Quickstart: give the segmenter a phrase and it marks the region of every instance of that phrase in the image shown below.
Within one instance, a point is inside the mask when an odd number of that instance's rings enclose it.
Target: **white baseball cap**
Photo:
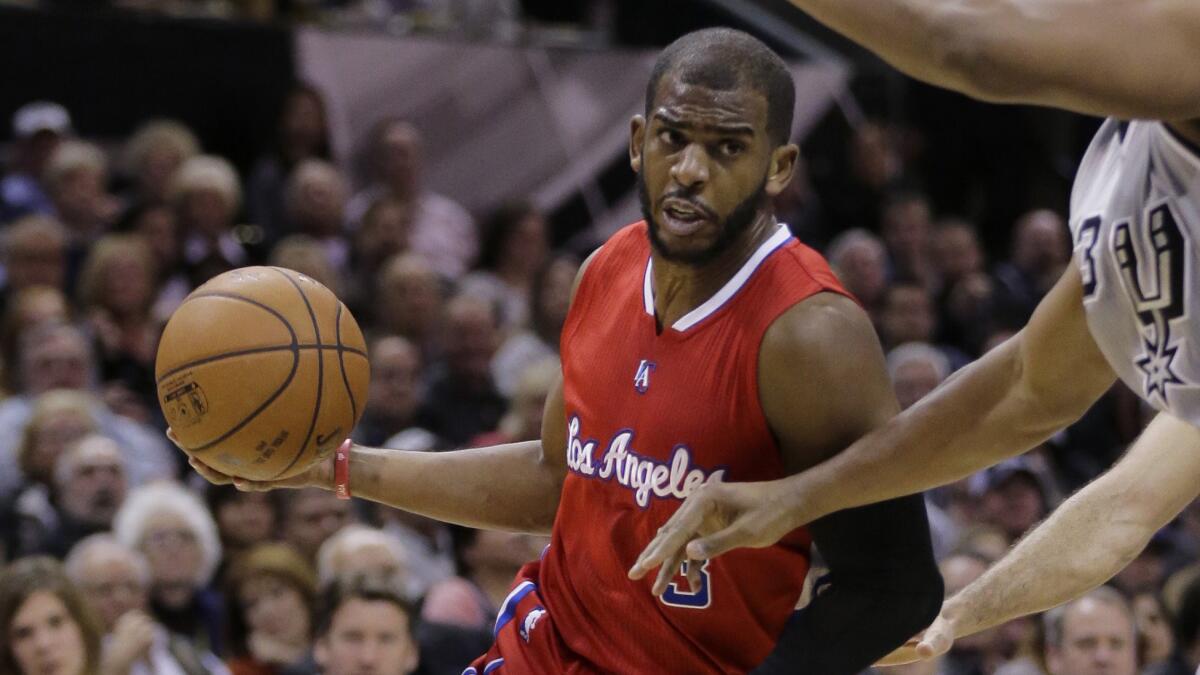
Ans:
[[[12,119],[14,136],[19,139],[25,139],[43,131],[48,131],[60,134],[70,133],[71,127],[71,120],[69,112],[60,104],[47,101],[36,101],[24,105],[15,112]]]

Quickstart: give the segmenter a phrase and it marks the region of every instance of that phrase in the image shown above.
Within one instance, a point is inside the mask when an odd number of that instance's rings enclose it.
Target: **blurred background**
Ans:
[[[0,334],[0,561],[0,637],[39,579],[80,627],[81,640],[62,642],[35,664],[69,675],[72,649],[113,673],[335,673],[345,662],[320,657],[335,634],[319,589],[364,569],[386,576],[409,607],[420,673],[456,673],[490,643],[490,623],[519,565],[539,554],[543,539],[449,527],[367,503],[341,502],[325,491],[253,494],[203,486],[165,440],[153,384],[153,360],[161,325],[192,288],[226,269],[261,263],[292,267],[326,284],[343,298],[369,336],[372,371],[370,400],[356,441],[428,452],[537,438],[544,399],[557,371],[558,337],[578,263],[616,229],[641,217],[627,157],[629,118],[643,109],[645,82],[659,48],[692,29],[726,24],[758,35],[789,61],[799,90],[793,135],[803,152],[802,170],[776,204],[777,215],[803,241],[823,252],[875,321],[900,400],[907,408],[955,371],[1016,332],[1071,259],[1065,216],[1071,179],[1098,120],[1046,109],[984,104],[910,80],[778,0],[0,0]],[[941,661],[886,671],[913,674],[1193,673],[1200,659],[1200,508],[1191,507],[1113,582],[1107,649],[1133,651],[1137,668],[1046,660],[1080,635],[1070,609],[1006,625],[962,642]],[[931,525],[949,591],[965,586],[1063,499],[1113,463],[1150,417],[1138,398],[1118,384],[1079,422],[1028,455],[927,495]],[[406,660],[374,666],[381,672],[409,672]]]

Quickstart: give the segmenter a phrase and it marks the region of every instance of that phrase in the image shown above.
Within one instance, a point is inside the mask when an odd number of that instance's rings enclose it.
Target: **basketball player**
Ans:
[[[933,619],[941,602],[941,581],[934,564],[922,500],[918,496],[835,514],[787,535],[776,545],[674,570],[659,597],[624,572],[688,493],[707,480],[761,481],[778,478],[811,466],[896,414],[877,338],[864,311],[843,290],[821,257],[794,239],[774,218],[769,204],[791,178],[799,150],[788,142],[794,99],[792,78],[780,58],[749,35],[719,28],[687,35],[662,52],[647,88],[646,115],[632,119],[630,153],[647,221],[620,230],[591,257],[578,278],[562,336],[563,376],[549,397],[540,441],[445,453],[408,453],[351,446],[347,464],[325,463],[288,485],[345,485],[362,497],[466,526],[552,534],[543,558],[523,568],[496,621],[494,647],[465,672],[562,673],[856,673]],[[793,613],[809,566],[809,539],[816,539],[832,580],[803,612]],[[228,481],[193,459],[198,471],[214,482]],[[244,490],[273,486],[238,482]]]
[[[1119,377],[1160,413],[1119,463],[1067,502],[990,571],[948,602],[917,651],[924,657],[948,650],[951,639],[1072,600],[1116,573],[1200,491],[1200,257],[1200,68],[1200,4],[1192,0],[792,0],[796,5],[920,79],[989,100],[1033,103],[1108,116],[1082,161],[1072,193],[1070,224],[1075,244],[1074,262],[1019,334],[956,375],[920,403],[817,468],[785,480],[761,484],[711,484],[692,496],[630,570],[636,580],[663,561],[703,560],[738,546],[761,546],[823,514],[948,483],[1031,448],[1076,419]]]

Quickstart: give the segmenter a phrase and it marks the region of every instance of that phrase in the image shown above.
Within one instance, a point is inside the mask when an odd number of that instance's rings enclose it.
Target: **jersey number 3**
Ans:
[[[672,606],[696,609],[704,609],[709,607],[711,603],[710,576],[707,571],[710,561],[705,560],[699,570],[699,583],[696,591],[691,591],[686,577],[690,561],[684,561],[681,566],[680,575],[686,578],[676,580],[669,584],[661,599],[664,604]]]
[[[1166,385],[1183,384],[1171,367],[1179,346],[1171,343],[1171,322],[1183,316],[1187,306],[1184,296],[1186,285],[1184,236],[1168,203],[1161,203],[1149,209],[1145,219],[1146,229],[1142,232],[1134,232],[1134,225],[1127,221],[1118,222],[1113,229],[1110,253],[1119,271],[1121,284],[1135,310],[1141,329],[1143,352],[1136,362],[1144,375],[1144,395],[1148,398],[1156,398],[1166,405]],[[1079,243],[1083,248],[1081,271],[1085,298],[1096,296],[1099,282],[1096,272],[1096,255],[1103,255],[1105,251],[1096,252],[1102,218],[1093,216],[1082,223],[1079,230]]]

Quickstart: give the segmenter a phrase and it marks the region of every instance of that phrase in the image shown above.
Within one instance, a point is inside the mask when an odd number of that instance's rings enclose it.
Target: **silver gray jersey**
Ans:
[[[1197,274],[1200,250],[1200,152],[1162,123],[1149,121],[1122,122],[1110,119],[1103,124],[1084,157],[1072,191],[1070,227],[1073,236],[1075,261],[1082,273],[1087,319],[1092,335],[1112,367],[1126,384],[1156,408],[1200,426],[1200,289]]]

